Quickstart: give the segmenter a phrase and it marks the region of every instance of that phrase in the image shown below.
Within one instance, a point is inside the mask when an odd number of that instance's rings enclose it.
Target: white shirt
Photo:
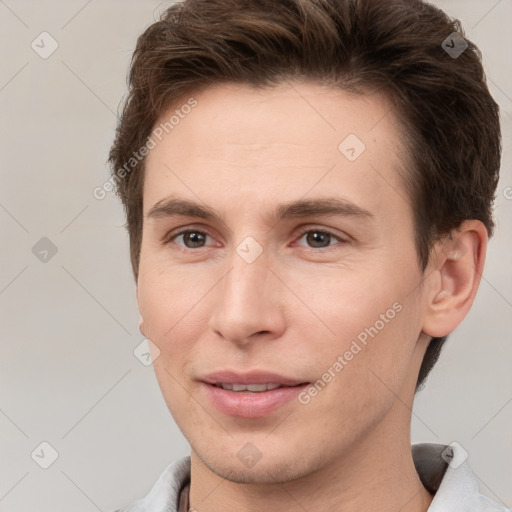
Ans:
[[[449,445],[425,443],[412,445],[413,460],[417,471],[423,484],[434,496],[430,506],[427,512],[511,512],[511,510],[483,495],[479,492],[476,478],[467,462],[467,454],[461,446],[456,443]],[[145,497],[114,512],[178,512],[180,491],[190,480],[190,457],[186,456],[167,466],[150,491]]]

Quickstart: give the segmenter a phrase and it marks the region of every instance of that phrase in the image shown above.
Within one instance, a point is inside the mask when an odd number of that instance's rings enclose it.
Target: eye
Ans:
[[[196,249],[204,247],[205,239],[210,236],[202,231],[189,229],[187,230],[183,230],[172,234],[166,239],[166,243],[175,242],[177,239],[182,238],[183,244],[178,244],[183,246],[188,249]]]
[[[209,234],[203,231],[189,228],[177,232],[171,233],[166,237],[165,243],[168,244],[174,243],[179,246],[189,250],[200,249],[206,247],[206,242],[207,238],[211,238]],[[305,238],[307,246],[312,249],[320,249],[335,246],[331,242],[336,241],[343,244],[348,242],[339,236],[325,229],[315,229],[310,228],[301,232],[298,240]],[[176,241],[181,239],[181,243]]]
[[[318,249],[325,248],[331,246],[330,242],[331,242],[333,238],[342,244],[348,242],[340,237],[329,231],[324,230],[320,229],[311,229],[303,231],[300,236],[299,240],[306,237],[306,243],[312,244],[309,248]]]

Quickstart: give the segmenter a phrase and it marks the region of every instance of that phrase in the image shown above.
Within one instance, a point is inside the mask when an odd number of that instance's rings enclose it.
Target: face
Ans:
[[[143,234],[137,291],[144,333],[161,352],[153,364],[165,401],[196,456],[213,472],[232,481],[265,483],[298,478],[342,459],[362,441],[370,441],[396,411],[397,396],[412,396],[424,347],[420,345],[425,299],[415,247],[412,213],[397,171],[406,160],[401,152],[400,129],[384,96],[354,96],[310,82],[297,82],[259,91],[243,85],[218,85],[194,96],[198,104],[156,144],[147,157],[143,199],[144,209]],[[224,390],[214,384],[281,384],[276,390]],[[174,108],[160,119],[162,123],[171,117]]]

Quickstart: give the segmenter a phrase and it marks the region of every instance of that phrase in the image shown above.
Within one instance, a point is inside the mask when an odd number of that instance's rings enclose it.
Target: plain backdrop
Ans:
[[[116,128],[118,107],[126,92],[126,74],[137,37],[169,3],[156,0],[56,0],[50,1],[0,0],[0,40],[2,51],[0,74],[0,117],[1,163],[0,220],[2,239],[0,277],[0,511],[5,512],[80,512],[109,511],[146,494],[166,465],[189,453],[189,447],[166,408],[151,366],[146,366],[134,355],[143,339],[138,330],[138,314],[122,208],[113,193],[98,201],[91,192],[108,179],[107,155]],[[467,451],[482,492],[512,507],[512,335],[512,178],[511,165],[512,92],[511,49],[512,3],[508,0],[440,0],[435,3],[462,21],[467,36],[481,48],[490,89],[501,108],[504,154],[496,207],[497,230],[489,245],[484,276],[473,309],[451,337],[424,390],[416,398],[412,421],[412,442],[460,443]],[[41,467],[58,457],[46,470]]]

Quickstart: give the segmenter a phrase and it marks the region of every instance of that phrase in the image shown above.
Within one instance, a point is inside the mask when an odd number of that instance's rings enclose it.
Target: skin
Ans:
[[[408,162],[401,148],[401,129],[384,95],[356,96],[311,82],[283,82],[275,89],[256,90],[244,85],[218,85],[195,94],[199,105],[153,148],[147,158],[143,198],[144,210],[143,235],[137,290],[142,332],[161,351],[153,365],[166,404],[191,447],[190,506],[201,512],[252,511],[427,511],[432,497],[421,484],[411,457],[410,424],[415,385],[429,337],[447,335],[462,321],[472,304],[483,268],[487,239],[486,229],[479,221],[466,221],[454,235],[437,244],[424,274],[418,265],[411,208],[397,170]],[[209,372],[222,369],[271,371],[307,382],[316,382],[351,345],[352,341],[397,302],[403,307],[307,405],[293,399],[267,417],[249,419],[232,417],[218,411],[206,398],[198,378]],[[371,218],[320,216],[272,221],[266,215],[282,201],[340,196],[373,213]],[[222,218],[222,222],[186,217],[147,217],[152,206],[171,195],[212,207]],[[355,161],[349,161],[337,148],[349,133],[356,134],[367,147]],[[236,247],[250,235],[263,251],[251,264],[238,255]],[[261,459],[251,468],[242,464],[236,453],[249,442],[261,453]],[[183,236],[171,237],[178,227],[208,235],[197,244]],[[314,231],[332,232],[315,244]]]

